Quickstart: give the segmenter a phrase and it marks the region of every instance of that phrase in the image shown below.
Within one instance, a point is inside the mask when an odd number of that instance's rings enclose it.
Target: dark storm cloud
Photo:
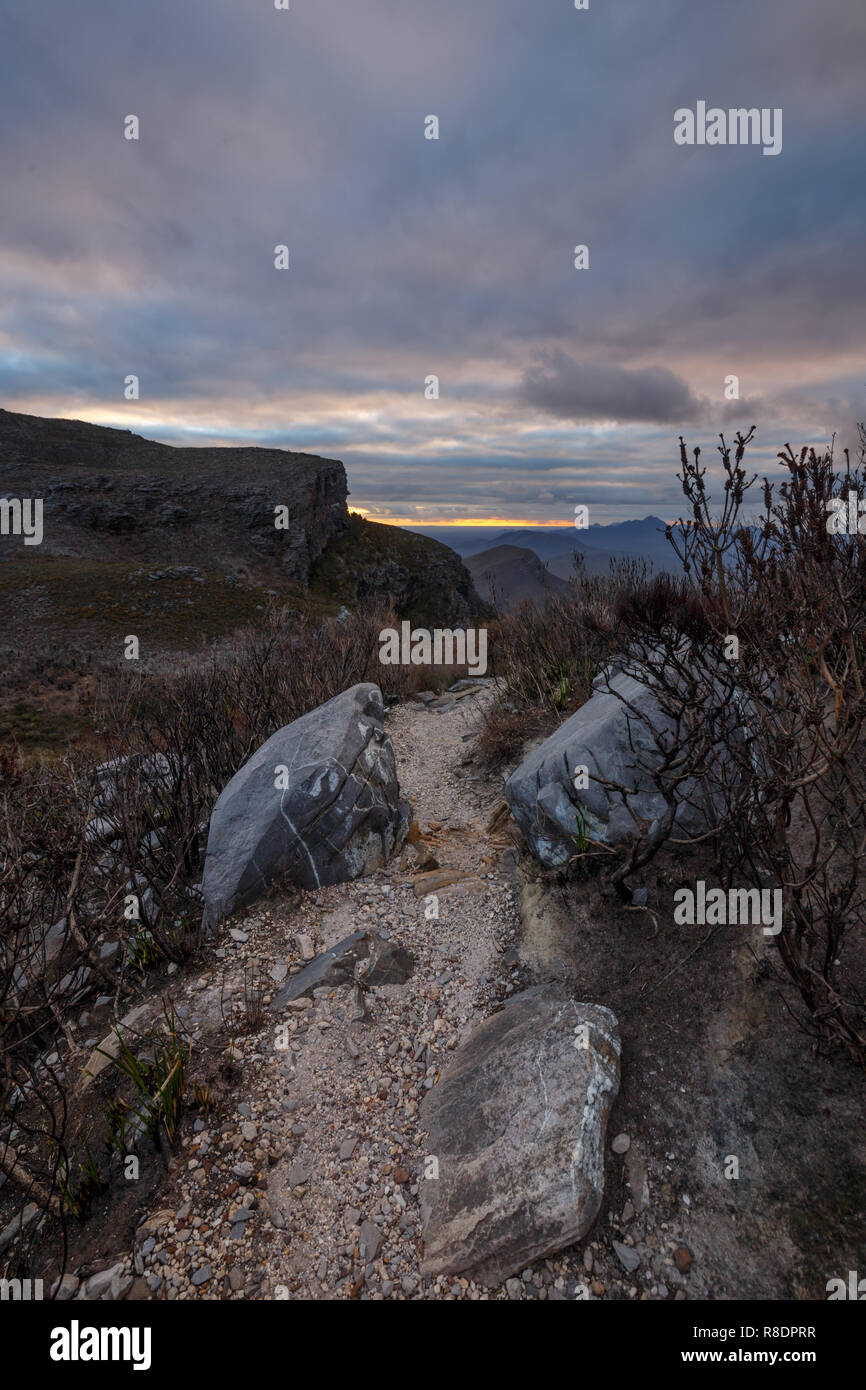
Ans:
[[[124,423],[123,377],[139,374],[143,398],[130,424],[160,437],[272,442],[344,456],[356,499],[396,508],[451,502],[501,516],[510,508],[566,506],[583,462],[603,470],[637,516],[671,498],[670,464],[680,428],[714,432],[757,422],[768,445],[862,417],[862,231],[866,210],[862,165],[866,13],[861,0],[620,1],[577,13],[566,0],[369,0],[319,0],[276,13],[266,0],[156,0],[118,7],[116,0],[12,0],[5,8],[0,77],[0,397],[9,406]],[[673,112],[696,103],[784,108],[784,151],[770,160],[753,148],[697,149],[673,145]],[[121,139],[126,114],[141,116],[140,142]],[[273,247],[290,246],[291,271],[274,271]],[[574,244],[590,245],[590,269],[574,271]],[[426,114],[440,116],[440,141],[422,139]],[[424,380],[439,375],[440,401],[424,403]],[[738,374],[742,401],[727,401],[722,383]]]
[[[670,422],[680,425],[698,419],[705,409],[683,380],[666,368],[654,366],[629,370],[618,366],[575,361],[560,352],[552,354],[545,362],[524,374],[519,394],[524,403],[561,418],[576,421],[596,420]]]

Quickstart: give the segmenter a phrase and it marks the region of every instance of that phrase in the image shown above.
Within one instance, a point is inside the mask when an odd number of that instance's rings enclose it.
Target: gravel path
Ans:
[[[584,1244],[538,1262],[494,1290],[463,1277],[422,1278],[419,1188],[427,1156],[418,1108],[457,1046],[501,1001],[536,977],[532,959],[537,921],[520,922],[519,834],[503,815],[502,776],[483,774],[471,753],[481,711],[494,692],[486,685],[448,697],[400,705],[386,713],[403,795],[413,803],[413,823],[407,848],[379,874],[312,894],[287,888],[223,924],[197,979],[178,975],[171,1000],[194,1049],[185,1093],[192,1104],[210,1089],[212,1102],[189,1113],[158,1205],[136,1229],[132,1252],[107,1269],[91,1265],[68,1276],[65,1297],[154,1299],[463,1299],[684,1298],[691,1258],[680,1223],[649,1204],[641,1146],[613,1142],[611,1164],[622,1213],[607,1210]],[[385,935],[412,954],[415,968],[406,985],[373,988],[366,996],[366,1018],[350,987],[322,988],[276,1012],[271,1006],[277,988],[317,953],[364,927]],[[578,920],[559,925],[571,943]]]
[[[376,876],[268,905],[222,927],[213,971],[189,986],[186,1023],[195,1036],[218,1004],[223,1016],[243,1018],[252,971],[267,979],[261,1028],[235,1036],[236,1078],[221,1121],[211,1112],[183,1142],[174,1198],[138,1230],[138,1297],[244,1297],[293,1298],[486,1297],[489,1293],[465,1279],[421,1280],[419,1197],[425,1153],[418,1105],[459,1042],[514,985],[508,977],[520,928],[513,878],[514,851],[507,836],[485,828],[502,799],[502,779],[486,778],[464,765],[488,690],[482,687],[436,713],[416,704],[398,706],[387,715],[403,795],[413,803],[413,845]],[[275,985],[311,954],[366,926],[411,950],[416,966],[407,985],[376,988],[368,998],[368,1019],[357,1020],[351,988],[321,989],[277,1015],[267,1008]],[[437,870],[450,871],[457,880],[431,893]]]

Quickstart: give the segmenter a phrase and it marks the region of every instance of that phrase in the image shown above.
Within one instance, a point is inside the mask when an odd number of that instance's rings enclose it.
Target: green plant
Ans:
[[[180,1034],[174,1010],[164,1004],[163,1010],[166,1039],[154,1042],[152,1060],[139,1058],[117,1029],[119,1048],[118,1056],[109,1059],[133,1084],[139,1101],[135,1107],[121,1100],[117,1100],[117,1133],[125,1148],[127,1115],[131,1115],[139,1125],[157,1136],[162,1128],[169,1143],[173,1143],[181,1115],[189,1048]]]
[[[77,1158],[78,1176],[75,1180],[65,1159],[58,1165],[57,1176],[57,1185],[64,1205],[71,1216],[77,1220],[82,1219],[90,1202],[94,1196],[106,1189],[108,1185],[102,1177],[88,1141],[86,1142],[84,1157]]]
[[[133,968],[143,972],[158,962],[162,954],[158,945],[150,932],[143,928],[136,933],[129,947],[129,961]]]

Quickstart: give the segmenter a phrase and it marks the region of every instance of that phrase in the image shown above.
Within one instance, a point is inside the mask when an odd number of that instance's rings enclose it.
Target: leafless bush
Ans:
[[[651,688],[663,716],[654,734],[656,760],[650,774],[668,809],[650,830],[639,826],[614,876],[620,884],[667,840],[711,843],[722,882],[783,889],[784,914],[777,947],[816,1034],[842,1042],[862,1064],[866,1059],[866,1018],[862,987],[866,918],[866,766],[864,762],[866,589],[866,538],[828,530],[832,497],[863,492],[864,463],[837,472],[832,451],[786,450],[778,456],[786,477],[778,486],[764,479],[762,514],[751,524],[742,518],[744,499],[757,477],[748,477],[742,463],[754,431],[720,446],[725,494],[720,516],[713,516],[698,448],[690,455],[681,440],[682,484],[692,515],[668,533],[690,583],[686,600],[673,607],[662,585],[648,603],[621,602],[612,615],[610,636],[628,648],[636,678]],[[704,813],[700,829],[682,808]],[[609,787],[625,800],[628,789]]]
[[[615,615],[624,603],[643,604],[646,593],[655,592],[644,563],[636,561],[614,561],[607,576],[587,576],[578,559],[568,594],[554,596],[545,603],[522,602],[491,625],[492,672],[499,680],[499,700],[488,708],[478,750],[490,765],[503,762],[518,752],[526,736],[549,729],[580,707],[591,696],[594,675],[615,649],[617,626]],[[682,585],[664,577],[662,583],[668,606],[682,601]]]
[[[129,664],[118,674],[103,674],[95,693],[94,718],[108,759],[95,769],[81,753],[57,762],[25,763],[11,753],[0,753],[0,1170],[33,1202],[60,1219],[79,1210],[67,1151],[68,1097],[62,1066],[47,1062],[60,1041],[71,1051],[76,1045],[72,1011],[95,992],[111,997],[116,1014],[150,967],[164,960],[181,962],[198,948],[201,911],[200,882],[209,816],[219,792],[252,752],[276,730],[359,681],[376,680],[386,696],[406,693],[406,670],[378,664],[378,633],[395,622],[391,611],[372,608],[319,624],[275,610],[260,629],[243,632],[206,655],[145,669]],[[109,959],[100,952],[109,937],[118,947]],[[247,1003],[256,1008],[257,985]]]

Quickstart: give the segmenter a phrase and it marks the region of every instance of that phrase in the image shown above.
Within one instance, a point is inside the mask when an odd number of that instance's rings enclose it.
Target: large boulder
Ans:
[[[423,1268],[425,1274],[466,1273],[494,1287],[533,1261],[560,1250],[587,1235],[602,1202],[604,1139],[609,1112],[618,1091],[620,1044],[615,1016],[606,1008],[569,999],[539,985],[520,994],[475,1029],[422,1103],[422,1121],[429,1133],[426,1153],[437,1162],[438,1173],[422,1182],[421,1207],[425,1249]]]
[[[559,867],[577,853],[584,837],[612,846],[640,833],[650,833],[669,805],[659,791],[651,773],[662,763],[657,738],[666,746],[673,739],[674,723],[660,708],[650,683],[615,667],[587,702],[519,765],[506,783],[505,796],[531,850],[546,867]],[[675,825],[688,835],[700,833],[707,826],[707,816],[691,781],[679,787]],[[586,766],[589,776],[587,788],[575,788],[575,770]],[[629,789],[625,799],[594,778],[617,784]]]
[[[393,749],[384,729],[382,696],[377,686],[367,682],[351,688],[272,735],[240,769],[221,793],[211,817],[202,885],[207,929],[233,911],[257,899],[271,880],[285,872],[300,886],[313,889],[356,878],[381,867],[403,840],[409,821],[409,804],[400,800]]]

